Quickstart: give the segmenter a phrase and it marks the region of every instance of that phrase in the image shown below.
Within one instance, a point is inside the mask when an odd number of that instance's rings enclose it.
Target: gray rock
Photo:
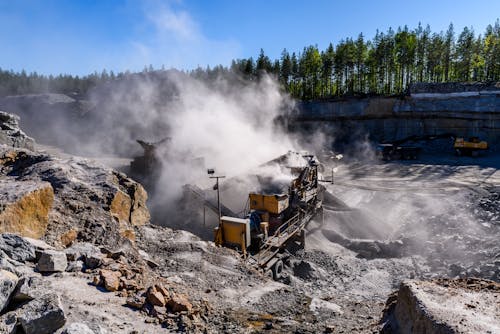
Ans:
[[[99,325],[95,324],[91,324],[90,327],[92,331],[96,334],[108,334],[108,330],[107,330],[103,327]]]
[[[23,238],[17,235],[8,233],[1,234],[0,243],[0,249],[6,253],[11,259],[22,262],[31,261],[35,261],[35,247]]]
[[[11,259],[4,252],[0,250],[0,269],[6,270],[10,272],[14,273],[19,276],[20,276],[21,273],[18,270],[18,269]]]
[[[19,280],[17,287],[13,295],[13,301],[19,302],[23,302],[30,301],[34,299],[38,298],[46,294],[49,287],[48,283],[41,278],[34,276],[29,277],[24,277]]]
[[[7,306],[16,287],[17,283],[19,279],[18,279],[17,275],[5,270],[0,270],[0,312]]]
[[[66,269],[67,272],[79,272],[83,271],[84,265],[83,261],[79,260],[75,261],[73,261],[69,262],[68,266]]]
[[[25,305],[19,313],[18,321],[26,334],[46,334],[54,332],[65,324],[66,320],[65,314],[60,300],[58,294],[50,293],[32,301]]]
[[[0,111],[0,144],[5,144],[9,146],[28,149],[33,151],[34,145],[34,140],[26,135],[19,127],[19,122],[20,118],[18,116],[6,113],[7,112]]]
[[[55,250],[55,248],[49,245],[43,241],[38,239],[35,239],[27,237],[23,237],[25,241],[29,243],[35,248],[35,252],[36,260],[37,262],[39,260],[42,252],[46,250]]]
[[[37,265],[38,272],[62,272],[66,270],[67,265],[67,261],[66,254],[63,252],[51,250],[47,250],[43,252],[42,251],[40,259]]]
[[[9,312],[0,316],[0,333],[11,334],[15,334],[17,331],[17,314],[14,312]]]
[[[64,334],[95,334],[86,324],[80,323],[72,323],[61,333]]]
[[[76,243],[71,246],[64,251],[69,261],[73,261],[80,260],[84,262],[87,268],[94,269],[100,266],[104,257],[100,249],[96,246],[92,244],[88,243]]]

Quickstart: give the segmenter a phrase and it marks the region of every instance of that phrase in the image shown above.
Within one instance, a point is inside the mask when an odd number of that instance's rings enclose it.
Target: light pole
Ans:
[[[331,183],[334,184],[334,173],[336,173],[338,169],[338,166],[337,168],[336,164],[334,159],[333,162],[335,167],[332,167],[332,179]],[[342,154],[338,154],[331,157],[338,160],[337,161],[341,160],[343,157],[343,155]]]
[[[207,172],[210,175],[212,175],[214,176],[209,176],[209,178],[214,179],[216,179],[216,183],[213,188],[215,190],[217,190],[217,203],[219,220],[219,224],[220,224],[221,218],[221,213],[220,198],[219,183],[219,179],[225,178],[225,176],[216,176],[212,174],[216,173],[215,172],[215,169],[208,169]]]

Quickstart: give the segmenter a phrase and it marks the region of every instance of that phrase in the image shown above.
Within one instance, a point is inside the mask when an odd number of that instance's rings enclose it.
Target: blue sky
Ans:
[[[228,65],[231,59],[252,57],[256,58],[261,47],[273,59],[278,57],[283,49],[298,52],[305,46],[316,44],[321,49],[346,37],[355,37],[361,32],[368,38],[372,38],[377,30],[386,31],[389,27],[408,26],[413,29],[420,23],[430,25],[433,32],[446,30],[450,22],[454,23],[456,35],[466,26],[473,26],[476,33],[483,33],[487,24],[493,24],[500,15],[500,0],[419,0],[415,1],[377,0],[356,1],[314,0],[305,1],[293,0],[148,0],[144,1],[126,0],[0,0],[0,68],[48,74],[68,73],[82,75],[105,69],[116,71],[141,70],[149,63],[156,67],[191,69],[200,66],[223,64]]]

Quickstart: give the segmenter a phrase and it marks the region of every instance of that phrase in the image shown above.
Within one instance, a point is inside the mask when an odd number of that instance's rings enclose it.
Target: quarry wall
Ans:
[[[500,85],[481,86],[461,85],[454,84],[447,87],[423,87],[417,86],[409,96],[401,97],[377,97],[337,100],[333,101],[312,101],[299,103],[291,119],[290,125],[292,129],[304,129],[309,131],[320,128],[324,131],[333,131],[332,135],[341,140],[350,140],[352,136],[368,135],[371,140],[378,141],[390,141],[414,135],[434,135],[446,133],[451,133],[465,137],[477,136],[492,143],[500,143]]]

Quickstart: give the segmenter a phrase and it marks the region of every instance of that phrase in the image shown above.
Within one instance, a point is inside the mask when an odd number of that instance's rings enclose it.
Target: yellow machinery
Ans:
[[[215,243],[219,245],[224,244],[227,246],[234,246],[239,247],[242,251],[245,256],[247,248],[251,246],[250,223],[250,219],[244,219],[226,216],[222,216],[220,222],[219,227],[216,228],[216,236]]]
[[[244,218],[238,218],[225,216],[221,217],[219,225],[215,230],[215,241],[217,245],[234,248],[240,251],[250,264],[263,271],[270,274],[276,279],[280,278],[283,267],[282,257],[286,256],[285,248],[292,242],[298,242],[300,247],[304,247],[304,229],[306,225],[316,214],[322,206],[322,198],[318,184],[318,165],[312,155],[304,155],[308,162],[308,166],[295,170],[299,176],[292,180],[287,193],[281,194],[249,193],[249,209]]]
[[[289,204],[288,195],[284,194],[278,195],[279,194],[266,195],[262,194],[250,193],[249,196],[249,200],[250,210],[259,210],[266,211],[272,214],[278,214],[282,213],[286,209],[287,209]]]
[[[454,148],[457,155],[465,155],[478,156],[479,152],[484,151],[488,149],[488,145],[486,141],[482,141],[477,137],[472,137],[467,141],[463,138],[456,138],[454,144]]]

